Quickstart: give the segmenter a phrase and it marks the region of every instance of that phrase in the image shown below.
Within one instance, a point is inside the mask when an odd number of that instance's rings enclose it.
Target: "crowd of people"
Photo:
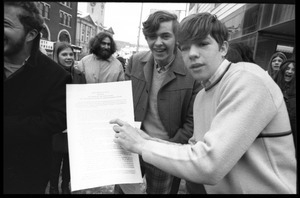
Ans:
[[[70,171],[66,117],[66,84],[99,83],[132,80],[135,121],[142,122],[140,130],[117,118],[110,121],[115,136],[114,141],[127,151],[139,154],[142,174],[146,181],[146,194],[177,194],[181,179],[185,180],[187,193],[192,194],[295,194],[297,190],[296,164],[297,159],[296,86],[296,62],[281,52],[275,52],[271,57],[266,71],[255,63],[252,49],[244,43],[232,43],[228,41],[229,34],[225,25],[214,15],[207,13],[200,13],[187,16],[179,23],[176,15],[165,11],[157,11],[149,15],[143,23],[143,32],[150,50],[132,55],[126,65],[120,57],[114,58],[117,47],[111,35],[101,31],[89,41],[90,53],[75,64],[74,51],[68,42],[55,42],[53,59],[42,53],[39,46],[43,20],[34,2],[5,1],[4,6],[4,50],[3,139],[3,194],[44,194],[49,183],[49,194],[70,194]],[[115,184],[114,194],[142,194],[136,184]],[[59,187],[60,174],[63,179]]]

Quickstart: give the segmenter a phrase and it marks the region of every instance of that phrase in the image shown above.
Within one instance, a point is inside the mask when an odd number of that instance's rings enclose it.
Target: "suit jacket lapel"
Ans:
[[[152,80],[153,75],[154,59],[151,53],[147,53],[141,60],[141,64],[143,65],[143,69],[144,75],[146,82],[147,90],[149,91],[151,86]]]
[[[163,83],[162,82],[162,87],[169,83],[170,82],[174,79],[176,78],[176,77],[175,73],[183,75],[186,75],[186,68],[185,68],[181,53],[178,49],[177,51],[177,54],[174,61],[173,62],[168,71]]]

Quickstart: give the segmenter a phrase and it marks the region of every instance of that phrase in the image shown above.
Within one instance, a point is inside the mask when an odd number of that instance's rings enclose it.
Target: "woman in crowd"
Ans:
[[[59,194],[58,185],[59,178],[61,166],[61,163],[63,163],[62,168],[62,178],[61,189],[63,194],[70,194],[70,187],[69,189],[70,178],[69,157],[68,152],[67,135],[66,130],[62,133],[60,133],[53,136],[53,145],[52,164],[52,168],[50,182],[50,189],[49,194]],[[72,75],[72,84],[85,84],[86,82],[85,75],[78,70],[74,66],[74,52],[72,47],[69,43],[63,42],[56,42],[53,54],[53,58],[55,62],[56,62]]]
[[[297,137],[296,116],[296,74],[295,76],[296,68],[295,61],[293,60],[286,60],[286,61],[282,63],[281,67],[278,73],[277,82],[283,93],[289,115],[291,126],[292,132],[293,134],[296,151],[297,151]]]
[[[276,52],[271,56],[267,69],[268,74],[276,81],[277,75],[278,72],[282,63],[287,59],[284,53],[280,52]]]

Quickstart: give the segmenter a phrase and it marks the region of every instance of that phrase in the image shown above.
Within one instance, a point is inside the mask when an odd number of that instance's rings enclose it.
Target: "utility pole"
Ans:
[[[186,3],[185,16],[186,18],[188,11],[188,3]]]
[[[136,52],[138,52],[139,48],[140,33],[141,25],[142,16],[143,8],[143,3],[141,3],[141,7],[140,18],[138,30],[138,32],[137,45]]]

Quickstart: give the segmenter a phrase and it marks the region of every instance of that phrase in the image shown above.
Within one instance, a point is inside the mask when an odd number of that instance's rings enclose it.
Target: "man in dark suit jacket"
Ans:
[[[125,76],[127,80],[132,80],[134,111],[135,121],[142,121],[141,129],[147,132],[150,136],[176,143],[187,143],[193,132],[193,104],[195,96],[201,88],[200,84],[196,82],[185,67],[181,54],[176,44],[178,23],[176,15],[163,11],[157,11],[149,16],[149,17],[143,24],[143,32],[147,41],[150,51],[134,54],[130,59],[126,68]],[[142,173],[145,174],[147,186],[146,191],[149,194],[164,194],[177,193],[180,180],[145,162],[140,158],[142,169]],[[119,191],[119,185],[114,190]],[[124,185],[120,185],[124,192]],[[174,188],[171,190],[172,184]]]
[[[40,33],[43,26],[43,20],[34,2],[12,2],[4,2],[4,55],[3,86],[4,90],[3,95],[3,112],[4,120],[3,134],[4,142],[3,151],[4,157],[3,161],[4,167],[3,189],[5,194],[44,194],[49,178],[51,159],[51,138],[53,134],[62,132],[66,127],[66,84],[71,82],[70,76],[67,72],[48,57],[39,51]]]

